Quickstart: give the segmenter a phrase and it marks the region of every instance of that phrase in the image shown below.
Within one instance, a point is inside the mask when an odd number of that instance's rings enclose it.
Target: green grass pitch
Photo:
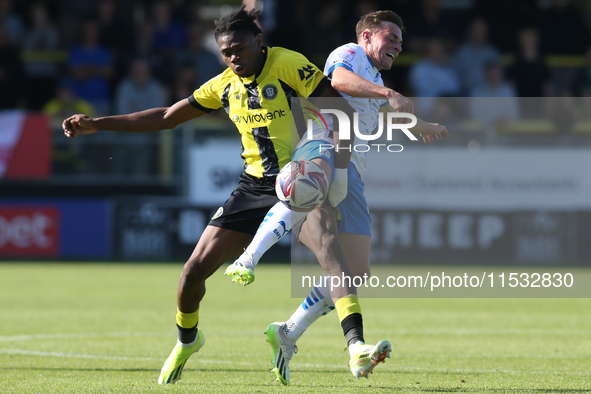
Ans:
[[[380,365],[369,379],[354,379],[347,368],[348,355],[336,313],[319,320],[298,343],[299,349],[291,364],[291,386],[285,387],[275,381],[270,369],[271,352],[262,334],[269,322],[286,320],[300,300],[290,298],[290,268],[286,265],[263,265],[258,267],[256,281],[246,288],[231,283],[221,269],[207,282],[208,291],[202,304],[200,327],[207,337],[204,348],[188,361],[181,381],[171,386],[158,386],[157,380],[161,366],[175,343],[176,288],[182,265],[174,264],[55,264],[1,263],[0,268],[0,393],[288,393],[392,393],[591,393],[591,299],[362,299],[366,339],[370,344],[384,338],[391,341],[394,349],[391,359]]]

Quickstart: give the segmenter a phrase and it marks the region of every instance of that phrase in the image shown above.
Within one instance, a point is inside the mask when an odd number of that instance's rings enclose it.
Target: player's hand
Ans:
[[[397,112],[401,112],[414,114],[414,105],[413,101],[397,92],[394,92],[394,95],[388,98],[389,103],[392,108]]]
[[[435,141],[433,137],[440,140],[444,137],[449,137],[448,131],[445,126],[435,123],[428,123],[429,127],[428,130],[423,132],[419,134],[423,139],[425,144],[433,143]]]
[[[83,135],[95,133],[100,130],[93,126],[93,120],[94,119],[82,114],[77,114],[68,118],[63,121],[62,126],[65,135],[70,138],[75,137],[79,135]]]
[[[330,187],[328,196],[331,206],[336,207],[340,202],[344,200],[347,194],[348,180],[348,170],[345,168],[335,168],[334,178],[332,183]]]

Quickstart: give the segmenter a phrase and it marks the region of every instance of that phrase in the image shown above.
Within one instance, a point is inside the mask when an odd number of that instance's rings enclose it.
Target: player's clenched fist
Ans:
[[[93,126],[93,121],[94,119],[82,114],[76,114],[64,120],[62,124],[62,127],[66,136],[69,137],[75,137],[79,135],[91,134],[96,132],[99,130]]]

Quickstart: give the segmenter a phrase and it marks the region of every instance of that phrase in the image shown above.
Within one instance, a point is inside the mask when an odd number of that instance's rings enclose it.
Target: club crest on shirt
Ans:
[[[218,209],[211,219],[212,220],[219,218],[223,213],[223,207],[219,207]]]
[[[262,92],[264,98],[268,100],[272,100],[277,96],[278,92],[278,88],[273,84],[268,84],[263,87]]]
[[[350,61],[353,59],[356,53],[356,52],[351,49],[347,49],[345,52],[341,53],[340,57],[345,60]]]

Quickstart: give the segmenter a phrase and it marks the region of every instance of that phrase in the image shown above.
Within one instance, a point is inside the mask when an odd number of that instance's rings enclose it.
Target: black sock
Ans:
[[[352,313],[345,318],[341,323],[344,335],[347,341],[348,346],[359,341],[364,342],[363,333],[363,326],[362,315],[359,313]]]
[[[180,342],[184,344],[188,344],[194,342],[197,336],[197,326],[196,326],[192,328],[186,328],[180,327],[177,323],[178,333],[178,338]]]

